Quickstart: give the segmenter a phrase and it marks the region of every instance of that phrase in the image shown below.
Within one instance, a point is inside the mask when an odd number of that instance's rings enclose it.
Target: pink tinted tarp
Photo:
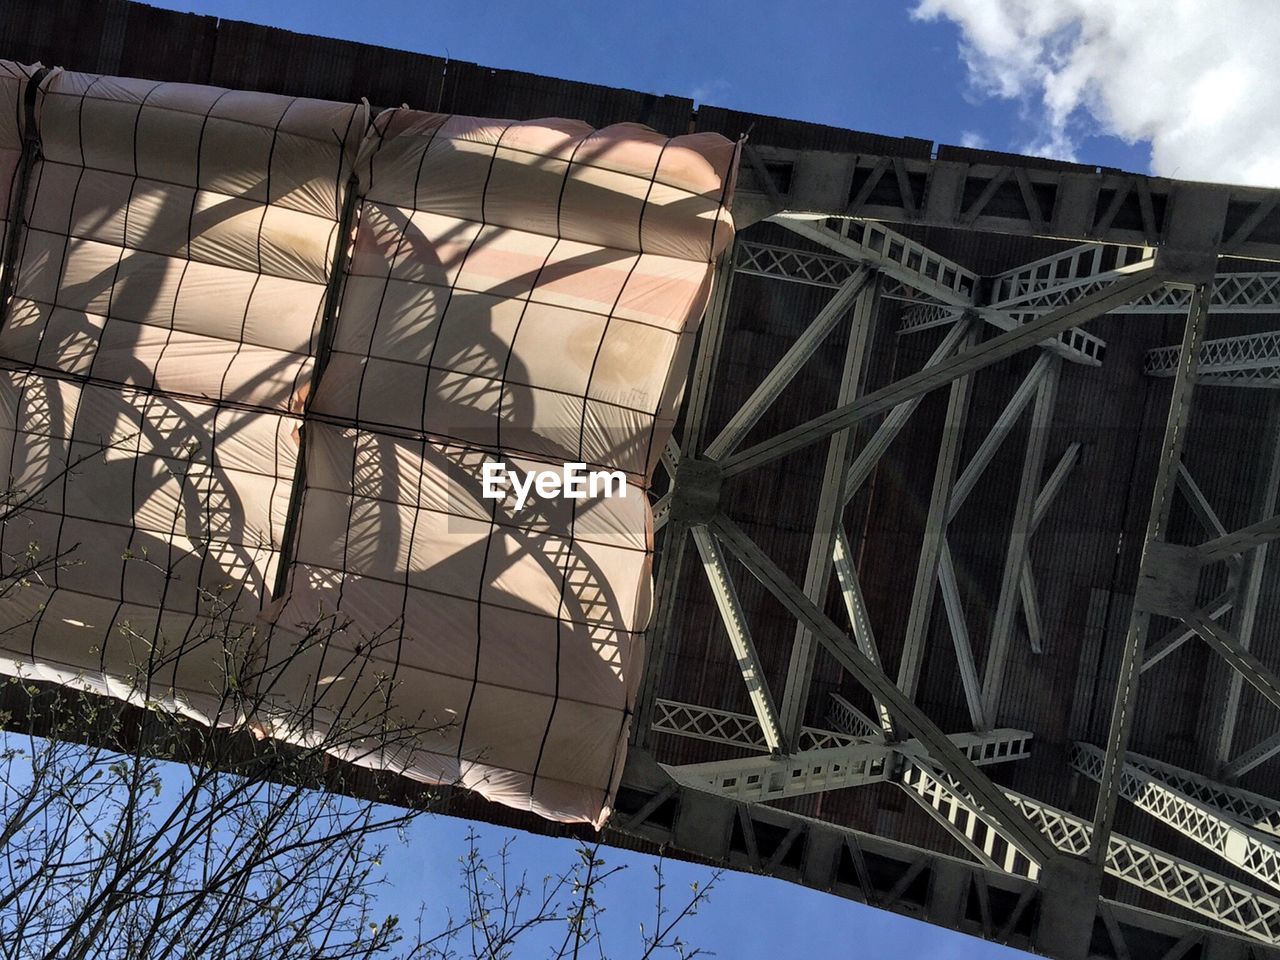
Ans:
[[[337,232],[339,171],[349,171],[367,124],[365,108],[202,87],[53,71],[41,84],[34,104],[42,156],[32,169],[13,297],[0,336],[0,468],[18,491],[41,491],[39,499],[0,532],[0,551],[12,560],[34,541],[45,556],[70,559],[0,605],[1,668],[126,696],[140,665],[162,658],[168,690],[152,695],[205,720],[214,709],[225,654],[205,618],[204,596],[232,598],[224,626],[235,633],[251,633],[277,564],[297,455],[297,394],[310,377],[317,325]]]
[[[202,717],[201,691],[217,685],[215,657],[200,654],[199,590],[236,582],[235,621],[251,624],[269,598],[293,485],[302,493],[286,586],[253,635],[262,656],[290,650],[321,616],[336,615],[325,645],[293,664],[274,690],[286,700],[278,718],[257,718],[281,736],[304,738],[287,706],[360,702],[362,684],[342,668],[361,649],[391,678],[393,719],[438,728],[410,750],[352,745],[346,758],[433,782],[459,782],[498,801],[562,820],[602,821],[620,773],[648,615],[652,528],[646,488],[675,417],[696,324],[709,296],[713,260],[732,238],[726,193],[736,165],[735,145],[713,134],[668,138],[629,123],[600,130],[563,120],[516,123],[391,110],[368,128],[360,107],[178,85],[58,73],[45,80],[37,107],[45,157],[34,173],[13,310],[0,336],[0,437],[19,486],[37,485],[106,437],[111,448],[81,464],[20,534],[65,548],[75,541],[86,564],[3,611],[5,665],[116,692],[138,652],[111,636],[123,616],[133,631],[183,650],[168,700]],[[526,471],[573,461],[628,474],[626,498],[540,502],[522,510],[479,497],[479,473],[486,458]],[[324,372],[310,397],[325,287],[351,170],[359,192],[351,254]],[[142,546],[184,575],[159,584],[122,559]],[[298,412],[307,397],[305,472],[297,474]]]

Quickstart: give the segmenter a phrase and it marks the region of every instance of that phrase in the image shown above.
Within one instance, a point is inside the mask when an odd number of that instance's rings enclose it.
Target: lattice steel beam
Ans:
[[[735,269],[739,273],[785,280],[828,288],[838,288],[846,283],[863,265],[844,256],[827,254],[743,240],[739,243]]]
[[[852,736],[865,737],[883,737],[884,732],[880,726],[838,693],[833,692],[829,694],[831,704],[827,714],[827,722],[842,732]]]
[[[1209,919],[1268,944],[1280,944],[1280,899],[1231,880],[1226,877],[1120,835],[1109,833],[1102,863],[1106,873]],[[1093,828],[1083,819],[1011,791],[1007,791],[1008,798],[1063,852],[1079,856],[1088,853],[1093,845]]]
[[[779,215],[771,220],[791,231],[855,261],[878,269],[884,274],[945,304],[960,305],[972,304],[979,277],[957,263],[935,253],[923,245],[900,234],[881,223],[840,221],[832,228],[823,221]]]
[[[783,878],[819,890],[1052,956],[1061,956],[1060,945],[1049,939],[1056,931],[1041,925],[1052,895],[1025,878],[769,806],[746,804],[680,785],[642,750],[630,750],[612,817],[605,831],[663,845],[720,866]],[[1248,941],[1235,934],[1100,898],[1095,908],[1088,903],[1076,919],[1086,932],[1097,928],[1097,913],[1109,914],[1119,923],[1118,947],[1139,956],[1176,960],[1183,945],[1202,946],[1204,960],[1245,960]],[[1234,901],[1186,897],[1205,917],[1229,916],[1248,895],[1227,891]],[[1017,916],[1027,917],[1025,930],[1015,922]],[[1266,923],[1250,925],[1267,932]]]
[[[1201,361],[1197,374],[1197,381],[1209,385],[1217,385],[1272,388],[1280,386],[1280,330],[1261,333],[1206,341],[1200,354]],[[1149,350],[1145,356],[1143,370],[1148,376],[1159,377],[1172,376],[1177,367],[1181,348],[1175,345]],[[1280,306],[1273,310],[1280,313]]]
[[[1179,790],[1130,762],[1123,765],[1119,781],[1119,793],[1136,806],[1209,851],[1273,888],[1280,888],[1280,849],[1269,839],[1209,804]],[[1101,775],[1105,758],[1101,751],[1089,744],[1075,743],[1071,753],[1072,768],[1097,782]]]
[[[1130,264],[1151,258],[1152,249],[1141,246],[1111,245],[1085,243],[1046,257],[1026,263],[996,275],[992,279],[992,301],[1015,301],[1075,281],[1091,279]]]
[[[817,219],[846,218],[1030,236],[1051,236],[1070,241],[1147,246],[1165,250],[1205,251],[1262,260],[1280,260],[1280,247],[1267,220],[1277,206],[1277,190],[1171,180],[1120,172],[1057,168],[1001,162],[974,162],[969,157],[938,159],[760,146],[758,150],[774,185],[773,198],[756,176],[741,176],[733,207],[738,227],[781,212]],[[1004,202],[991,202],[1003,193]]]
[[[758,719],[752,715],[659,698],[655,700],[655,717],[651,728],[655,731],[767,753],[771,750]],[[806,727],[801,730],[800,747],[802,751],[818,750],[850,745],[868,735]],[[873,735],[878,732],[874,727],[868,733]]]
[[[1127,757],[1127,763],[1153,777],[1175,790],[1213,807],[1223,815],[1259,832],[1280,838],[1280,802],[1253,792],[1224,784],[1168,763],[1131,753]]]

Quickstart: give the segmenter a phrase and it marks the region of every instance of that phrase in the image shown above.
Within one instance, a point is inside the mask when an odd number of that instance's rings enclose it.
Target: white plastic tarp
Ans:
[[[362,106],[54,71],[41,84],[35,107],[42,156],[32,168],[13,297],[0,332],[0,448],[14,492],[42,491],[3,531],[0,549],[10,565],[29,543],[80,560],[9,596],[0,610],[0,668],[124,696],[141,660],[167,656],[164,689],[149,694],[209,722],[226,663],[207,621],[216,596],[249,655],[278,661],[328,616],[325,642],[295,659],[273,689],[280,715],[255,718],[281,737],[308,737],[332,719],[315,704],[363,703],[377,684],[393,721],[434,729],[409,749],[343,748],[346,758],[434,782],[460,783],[498,801],[562,820],[602,821],[617,783],[643,658],[640,633],[648,620],[652,524],[646,489],[676,414],[696,324],[709,296],[713,261],[733,236],[726,204],[736,146],[716,135],[663,136],[631,123],[598,130],[562,119],[514,123],[395,109],[370,119]],[[627,474],[626,497],[533,501],[523,509],[480,496],[485,460],[523,472],[577,463]],[[25,91],[24,68],[0,63],[0,117],[12,115]],[[0,118],[0,161],[21,143]],[[372,657],[373,669],[350,671],[353,656]],[[308,732],[288,707],[308,704]],[[283,556],[282,595],[270,596]]]

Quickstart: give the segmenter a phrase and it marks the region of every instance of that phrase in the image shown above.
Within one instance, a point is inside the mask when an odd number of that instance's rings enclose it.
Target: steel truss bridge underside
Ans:
[[[1240,747],[1233,734],[1245,686],[1280,711],[1280,687],[1269,652],[1250,649],[1260,625],[1267,542],[1280,535],[1280,403],[1254,446],[1221,454],[1255,460],[1260,491],[1249,523],[1228,530],[1186,463],[1194,388],[1280,388],[1280,263],[1280,249],[1254,236],[1276,208],[1275,193],[1135,178],[1082,192],[1083,175],[1057,174],[1051,206],[1039,201],[1050,173],[1014,167],[957,171],[937,162],[921,174],[918,161],[748,148],[740,183],[738,243],[720,264],[718,288],[701,330],[681,429],[662,457],[668,482],[654,502],[660,550],[646,676],[635,718],[632,749],[610,829],[717,863],[774,876],[1056,957],[1244,958],[1280,945],[1280,803],[1235,783],[1280,752],[1280,735]],[[1008,663],[1016,644],[1051,659],[1030,546],[1083,458],[1082,444],[1054,429],[1055,403],[1069,377],[1134,359],[1158,403],[1153,479],[1134,496],[1146,521],[1134,597],[1097,702],[1105,734],[1097,743],[1049,738],[1005,724]],[[916,568],[901,575],[911,606],[891,664],[882,658],[849,509],[928,393],[947,397]],[[1140,683],[1182,646],[1198,641],[1214,654],[1222,673],[1216,762],[1171,764],[1131,750]],[[723,383],[735,275],[829,290],[829,299],[714,433],[709,412]],[[732,518],[734,480],[814,445],[826,452],[820,484],[788,493],[816,505],[804,577],[792,579]],[[1001,574],[980,644],[961,594],[951,524],[1013,436],[1023,443],[1016,490],[1007,500]],[[730,704],[681,700],[663,669],[683,642],[681,572],[701,567],[741,686]],[[1060,237],[1056,253],[985,277],[925,245],[916,226]],[[952,841],[945,850],[879,836],[871,823],[846,824],[821,812],[832,791],[893,790]],[[756,426],[839,330],[847,333],[836,403],[762,440]],[[981,372],[1028,350],[1036,357],[968,459],[962,437]],[[923,663],[932,657],[954,658],[955,687],[967,724],[946,733],[919,701]],[[937,339],[923,366],[880,387],[870,384],[867,357],[887,328],[890,337]],[[1116,350],[1088,325],[1109,312],[1131,325],[1153,315],[1176,336],[1138,353]],[[1042,765],[1073,784],[1071,811],[1001,785],[1044,749]],[[752,577],[792,620],[783,636],[774,621],[755,623],[740,587]],[[864,705],[838,692],[813,693],[818,651],[835,662]],[[1122,824],[1146,817],[1159,844],[1119,833]],[[982,212],[993,198],[1023,198],[1023,208],[995,217]],[[1174,509],[1191,516],[1203,535],[1174,538]],[[945,209],[932,191],[948,186],[968,199]],[[766,651],[782,643],[787,669],[770,673]],[[1227,586],[1206,605],[1199,587],[1215,577]],[[1249,332],[1212,336],[1222,321]],[[694,741],[713,759],[689,762]],[[1137,227],[1119,227],[1132,205]],[[1219,258],[1244,252],[1254,263]]]

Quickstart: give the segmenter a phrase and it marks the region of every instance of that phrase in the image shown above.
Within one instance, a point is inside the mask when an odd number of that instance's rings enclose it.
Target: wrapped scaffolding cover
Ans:
[[[0,332],[0,450],[23,513],[5,525],[0,550],[11,570],[35,543],[46,557],[76,557],[4,600],[0,616],[0,668],[128,697],[141,661],[164,662],[163,683],[148,696],[209,722],[239,720],[220,715],[228,631],[243,639],[237,657],[289,666],[271,681],[272,709],[253,719],[283,738],[321,735],[341,709],[368,712],[368,736],[332,749],[349,760],[433,782],[460,783],[498,801],[562,820],[602,821],[621,770],[649,606],[652,523],[646,488],[676,415],[696,324],[709,297],[713,261],[733,237],[726,196],[736,161],[735,145],[713,134],[666,138],[630,123],[599,130],[561,119],[513,123],[392,109],[370,121],[362,106],[54,71],[41,81],[34,106],[42,153],[31,169],[11,299]],[[572,463],[627,479],[621,495],[517,500],[484,495],[490,470],[520,478]],[[0,63],[0,115],[19,118],[30,69]],[[0,174],[17,167],[19,129],[0,117]],[[395,744],[378,741],[387,723],[424,734]]]

